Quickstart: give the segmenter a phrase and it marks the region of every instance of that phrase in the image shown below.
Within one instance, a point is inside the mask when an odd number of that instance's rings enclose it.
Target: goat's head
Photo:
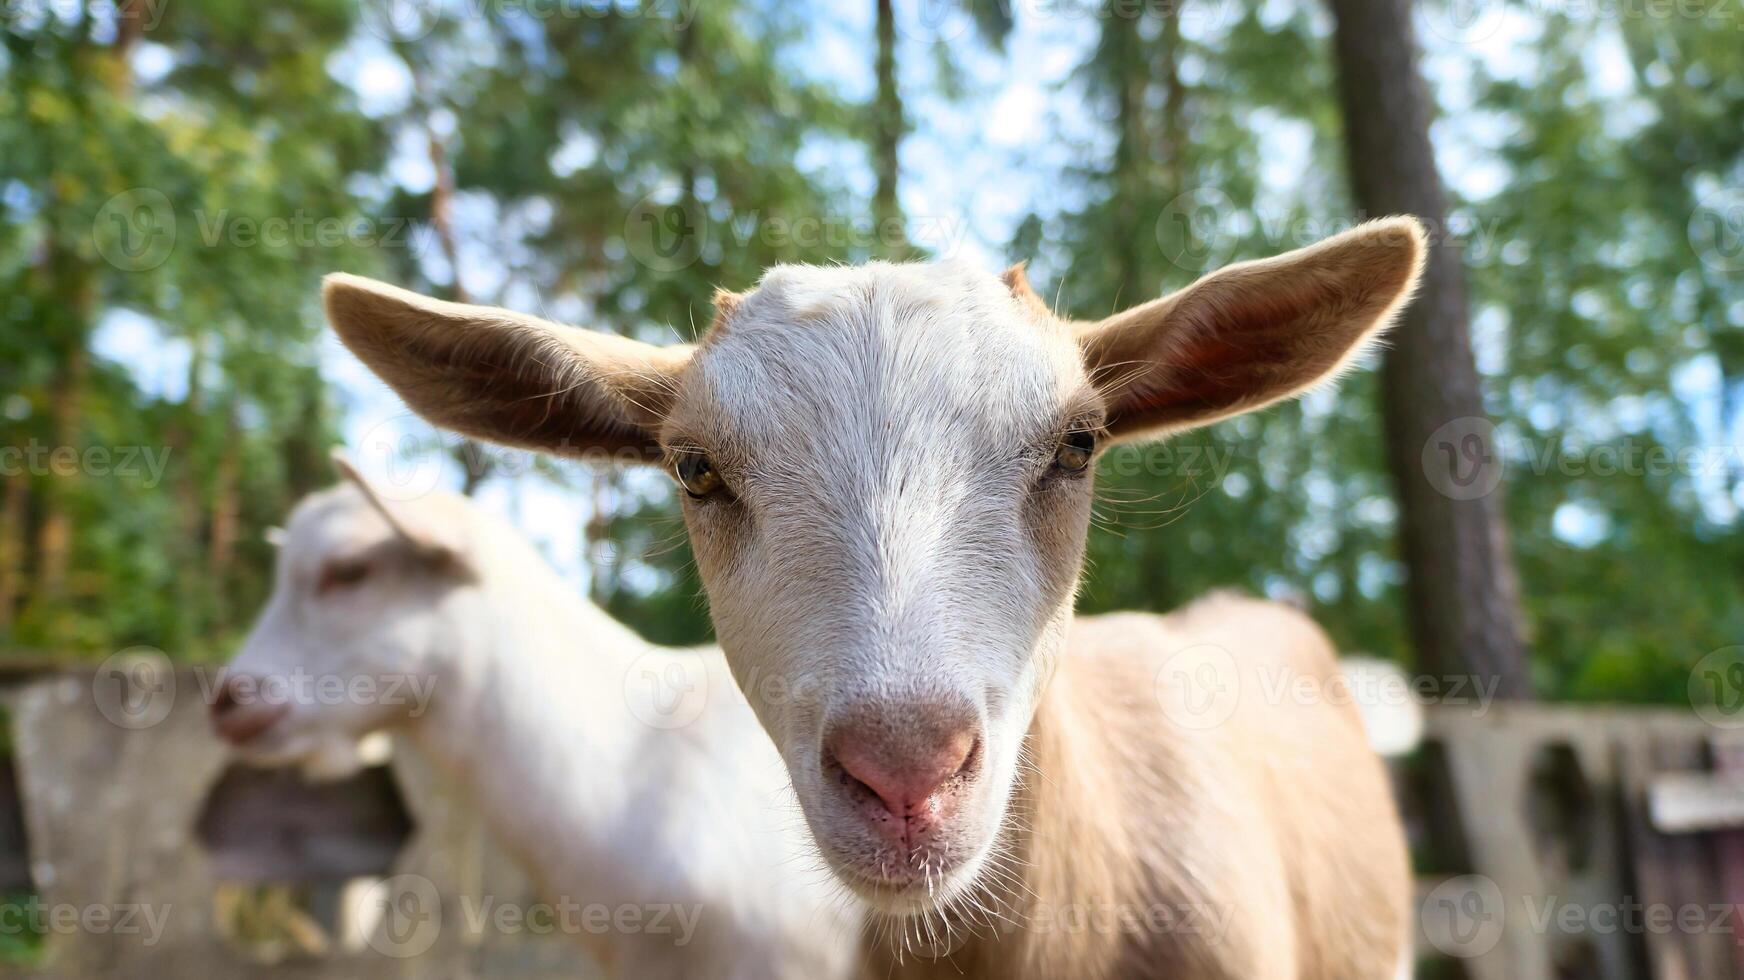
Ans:
[[[1056,319],[1016,269],[1000,278],[954,265],[872,265],[856,268],[776,267],[747,295],[720,294],[714,326],[698,346],[657,347],[487,309],[442,303],[354,277],[332,277],[325,292],[329,317],[347,344],[429,420],[480,438],[573,455],[606,452],[665,462],[683,489],[684,513],[717,630],[737,678],[786,760],[809,825],[835,873],[885,912],[921,911],[961,894],[986,866],[1007,816],[1026,732],[1068,628],[1090,508],[1094,455],[1107,443],[1176,432],[1288,398],[1336,373],[1383,327],[1411,290],[1423,253],[1421,230],[1410,218],[1372,223],[1284,257],[1230,267],[1174,294],[1093,324]]]
[[[468,613],[478,600],[469,555],[469,524],[463,503],[440,495],[404,502],[384,500],[356,471],[338,460],[345,483],[308,497],[296,507],[280,535],[274,590],[243,646],[224,672],[211,700],[213,727],[246,760],[265,765],[298,764],[315,776],[344,776],[360,763],[355,749],[361,737],[423,713],[444,659],[464,646],[479,617]]]

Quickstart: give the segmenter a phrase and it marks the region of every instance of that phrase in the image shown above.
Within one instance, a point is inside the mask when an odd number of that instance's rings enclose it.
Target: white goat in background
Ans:
[[[571,591],[517,532],[462,498],[439,493],[408,501],[386,501],[342,461],[349,483],[312,495],[295,508],[282,538],[274,592],[214,698],[213,724],[246,761],[297,765],[331,778],[356,769],[358,738],[377,730],[396,730],[461,783],[497,834],[550,900],[665,909],[664,931],[609,933],[599,956],[623,977],[827,978],[847,975],[853,961],[855,925],[803,832],[782,762],[730,678],[718,650],[671,650],[653,646]],[[308,681],[375,693],[373,698],[296,697],[296,684]],[[691,684],[673,704],[673,675]]]

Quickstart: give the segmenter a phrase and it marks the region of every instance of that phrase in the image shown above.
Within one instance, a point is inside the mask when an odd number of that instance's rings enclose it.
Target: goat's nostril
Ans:
[[[959,777],[972,777],[978,772],[982,751],[982,741],[979,735],[975,735],[954,776]]]

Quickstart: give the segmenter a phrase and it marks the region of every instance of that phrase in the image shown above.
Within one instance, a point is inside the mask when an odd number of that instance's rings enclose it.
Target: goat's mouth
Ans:
[[[285,729],[284,721],[289,713],[288,706],[272,704],[240,704],[220,698],[211,707],[211,725],[215,734],[237,751],[269,752],[284,741]]]
[[[936,908],[966,889],[965,879],[947,871],[933,871],[926,875],[903,881],[879,878],[862,874],[846,875],[844,879],[854,893],[873,910],[886,916],[903,916],[921,914]]]
[[[921,913],[938,907],[971,888],[985,859],[985,847],[923,846],[904,853],[882,850],[858,853],[854,858],[831,857],[828,861],[839,879],[872,909],[887,915],[907,915]]]

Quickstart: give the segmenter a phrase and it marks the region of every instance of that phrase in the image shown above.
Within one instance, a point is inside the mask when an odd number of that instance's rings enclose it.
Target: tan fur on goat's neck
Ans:
[[[1364,980],[1394,976],[1410,883],[1403,836],[1383,768],[1366,744],[1353,707],[1329,701],[1270,703],[1259,695],[1265,670],[1323,685],[1338,674],[1333,652],[1319,628],[1299,612],[1271,603],[1220,594],[1168,616],[1128,614],[1077,619],[1067,651],[1034,716],[1014,807],[1004,830],[1007,857],[985,881],[981,905],[1001,911],[1004,920],[991,929],[976,916],[951,921],[960,944],[949,957],[900,955],[882,938],[867,943],[863,977],[920,980],[951,977],[1212,980]],[[1233,650],[1246,674],[1247,703],[1224,725],[1199,733],[1174,727],[1154,695],[1158,667],[1172,652],[1204,645]],[[1171,914],[1172,928],[1159,930],[1143,923]],[[1138,928],[1117,929],[1121,912],[1137,918]],[[1301,779],[1303,766],[1311,766],[1319,781]]]

